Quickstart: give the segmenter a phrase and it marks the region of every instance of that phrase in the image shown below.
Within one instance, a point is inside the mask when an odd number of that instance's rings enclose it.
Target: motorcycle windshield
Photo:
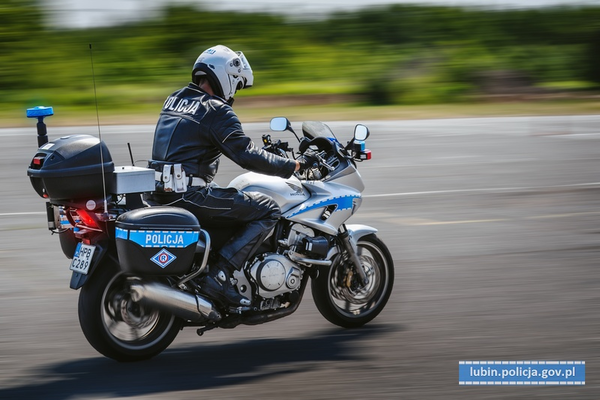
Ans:
[[[317,137],[331,137],[335,138],[333,131],[329,127],[329,126],[319,121],[304,121],[302,127],[303,135],[309,139],[313,139]]]

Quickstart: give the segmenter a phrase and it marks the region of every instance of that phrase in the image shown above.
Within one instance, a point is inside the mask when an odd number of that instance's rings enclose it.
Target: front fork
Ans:
[[[354,267],[354,271],[358,274],[360,281],[361,285],[365,286],[370,282],[366,274],[358,257],[357,251],[351,242],[350,235],[345,225],[341,225],[338,236],[342,245],[349,257],[350,261]],[[350,282],[345,283],[349,286]],[[351,274],[348,279],[351,280]]]

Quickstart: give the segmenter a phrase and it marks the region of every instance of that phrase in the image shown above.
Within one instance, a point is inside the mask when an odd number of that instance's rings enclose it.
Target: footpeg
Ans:
[[[252,308],[247,306],[241,306],[237,307],[230,307],[228,311],[229,311],[229,314],[241,314],[246,311],[250,311]]]

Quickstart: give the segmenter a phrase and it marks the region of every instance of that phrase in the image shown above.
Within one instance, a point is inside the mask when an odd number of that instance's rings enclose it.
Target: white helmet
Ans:
[[[252,70],[247,60],[242,52],[235,52],[223,45],[217,45],[206,50],[198,57],[194,65],[192,73],[192,81],[197,84],[199,77],[207,77],[215,94],[226,101],[230,101],[233,97],[237,90],[253,86],[253,75]]]

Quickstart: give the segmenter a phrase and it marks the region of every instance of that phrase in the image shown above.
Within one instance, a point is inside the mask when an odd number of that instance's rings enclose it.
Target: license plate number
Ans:
[[[95,246],[91,245],[87,245],[80,242],[77,246],[74,255],[72,262],[70,266],[70,270],[86,275],[87,274],[92,261],[93,255],[95,251]]]

